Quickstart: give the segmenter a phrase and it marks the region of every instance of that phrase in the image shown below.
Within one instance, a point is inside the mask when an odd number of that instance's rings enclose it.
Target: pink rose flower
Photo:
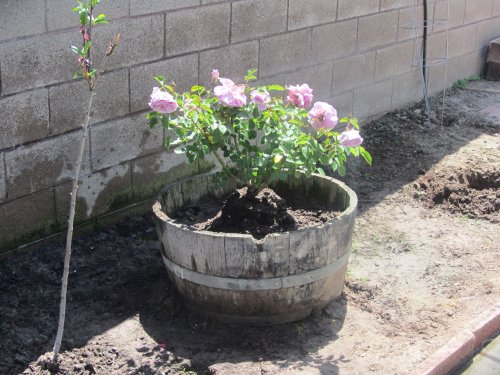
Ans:
[[[312,94],[313,90],[306,84],[302,84],[301,86],[289,86],[288,91],[287,102],[293,104],[298,107],[305,108],[311,105],[313,98]]]
[[[217,69],[213,69],[211,74],[212,82],[216,83],[219,79],[219,71]]]
[[[152,92],[151,97],[149,104],[150,108],[155,111],[162,113],[171,113],[177,110],[178,105],[176,101],[170,93],[162,91],[159,87],[154,87]]]
[[[270,96],[269,93],[260,92],[256,90],[255,90],[251,92],[251,98],[252,102],[256,104],[258,108],[259,111],[261,112],[267,109],[268,108],[268,104],[270,100]]]
[[[342,133],[339,137],[340,144],[343,146],[350,147],[356,147],[362,144],[363,140],[363,138],[362,138],[357,130],[347,130]]]
[[[218,86],[214,88],[214,93],[222,104],[231,107],[241,107],[245,105],[247,98],[244,94],[245,85],[237,85],[229,79],[225,78],[219,78],[219,80],[222,84],[222,86]]]
[[[317,130],[321,128],[331,129],[335,127],[338,122],[337,112],[334,107],[324,102],[316,102],[313,107],[309,112],[309,117],[311,120],[312,127]]]

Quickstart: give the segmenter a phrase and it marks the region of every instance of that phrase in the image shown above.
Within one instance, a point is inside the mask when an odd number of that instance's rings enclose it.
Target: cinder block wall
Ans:
[[[351,113],[362,118],[390,110],[421,98],[419,70],[412,67],[415,51],[412,31],[404,27],[411,23],[407,0],[143,0],[102,0],[100,12],[106,13],[113,22],[96,30],[96,55],[103,50],[115,33],[121,32],[123,37],[117,53],[110,60],[98,90],[86,152],[78,204],[78,221],[84,221],[154,195],[166,181],[192,174],[204,169],[201,165],[186,167],[182,157],[162,151],[162,129],[148,131],[144,120],[149,93],[154,85],[153,76],[162,73],[184,90],[197,83],[208,84],[211,68],[218,68],[222,75],[237,80],[250,68],[258,67],[261,82],[292,84],[308,82],[315,90],[316,98],[329,101],[342,113]],[[75,58],[68,46],[80,43],[76,16],[70,10],[75,0],[1,0],[0,8],[0,250],[5,250],[65,228],[69,200],[70,182],[87,96],[85,84],[71,78],[76,69]],[[480,72],[484,61],[485,48],[489,40],[500,35],[500,0],[450,0],[448,83]],[[432,29],[429,50],[431,58],[445,57],[446,26],[437,24]],[[431,91],[443,88],[444,64],[431,69]],[[434,17],[440,19],[446,16],[446,1],[437,0]],[[422,18],[422,0],[412,0],[417,6],[417,21]],[[434,14],[434,0],[430,6]]]

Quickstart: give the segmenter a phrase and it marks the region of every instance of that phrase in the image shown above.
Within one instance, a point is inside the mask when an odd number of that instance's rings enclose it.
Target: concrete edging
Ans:
[[[414,375],[446,375],[460,366],[464,361],[473,356],[476,351],[480,349],[482,345],[498,331],[500,330],[500,303],[497,303],[494,308],[477,319],[472,321],[469,327],[464,329],[456,335],[430,357],[420,364],[412,373]]]

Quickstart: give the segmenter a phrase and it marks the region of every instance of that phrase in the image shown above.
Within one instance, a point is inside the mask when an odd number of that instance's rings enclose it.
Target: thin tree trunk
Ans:
[[[88,127],[90,121],[92,104],[95,93],[91,90],[88,104],[88,108],[85,121],[83,125],[83,133],[80,145],[78,156],[76,163],[76,169],[72,188],[69,214],[64,266],[62,284],[58,329],[54,346],[53,351],[54,352],[53,361],[57,363],[62,340],[65,321],[67,293],[69,271],[72,248],[72,244],[74,220],[76,208],[76,203],[79,180],[86,140],[87,139]]]

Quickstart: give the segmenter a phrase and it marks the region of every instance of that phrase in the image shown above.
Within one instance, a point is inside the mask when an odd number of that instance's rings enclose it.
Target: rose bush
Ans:
[[[341,176],[345,174],[345,164],[348,155],[361,156],[371,165],[371,155],[361,146],[362,139],[358,131],[358,123],[355,118],[345,117],[338,119],[336,110],[329,103],[317,102],[308,110],[313,102],[313,91],[307,84],[285,87],[278,85],[251,86],[250,82],[256,79],[254,70],[250,70],[242,83],[238,85],[229,79],[219,77],[219,71],[214,69],[211,74],[213,82],[220,83],[211,91],[201,86],[193,86],[190,92],[180,94],[160,76],[155,77],[160,86],[153,89],[150,104],[152,111],[147,115],[151,128],[161,123],[168,131],[164,144],[167,149],[173,148],[176,153],[185,153],[190,163],[212,154],[222,168],[223,175],[249,187],[256,192],[278,179],[285,180],[287,176],[302,173],[309,177],[313,173],[325,174],[323,166],[329,166]],[[271,92],[287,91],[285,100],[280,96],[270,96]],[[340,121],[347,128],[341,133],[334,130]]]

